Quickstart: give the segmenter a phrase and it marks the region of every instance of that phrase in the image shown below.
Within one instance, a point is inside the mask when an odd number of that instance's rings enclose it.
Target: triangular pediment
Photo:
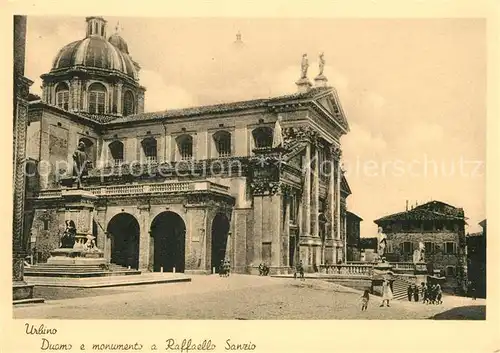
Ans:
[[[333,90],[326,95],[324,95],[315,99],[316,103],[333,118],[345,129],[348,131],[349,127],[348,123],[341,106],[336,92]]]

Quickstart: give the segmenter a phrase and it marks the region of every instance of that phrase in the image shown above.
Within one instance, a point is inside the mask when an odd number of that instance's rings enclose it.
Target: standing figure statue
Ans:
[[[85,151],[85,144],[82,140],[78,145],[77,150],[73,154],[73,176],[75,176],[77,180],[77,185],[80,189],[81,177],[87,175],[87,155]]]
[[[322,76],[324,71],[325,62],[324,58],[324,54],[322,51],[319,56],[319,72],[318,76]]]
[[[281,115],[279,115],[275,124],[275,125],[273,133],[273,142],[272,147],[275,148],[279,147],[283,147],[283,136],[282,132],[281,123],[283,119]]]
[[[383,229],[384,228],[380,227],[378,229],[378,236],[377,234],[378,242],[378,249],[377,253],[378,253],[380,259],[382,259],[384,254],[385,254],[385,249],[387,245],[387,236],[383,233]]]
[[[301,79],[306,79],[307,77],[307,72],[309,65],[308,60],[306,52],[302,57],[301,68]]]

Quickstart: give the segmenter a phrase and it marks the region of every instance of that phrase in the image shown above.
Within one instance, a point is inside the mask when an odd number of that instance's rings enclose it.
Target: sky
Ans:
[[[296,93],[295,81],[300,77],[300,61],[303,53],[308,53],[310,64],[308,77],[312,80],[318,71],[317,56],[323,51],[326,62],[324,74],[337,90],[351,131],[341,139],[344,166],[352,192],[347,201],[348,209],[361,217],[361,237],[376,236],[377,229],[373,221],[386,215],[405,210],[407,200],[412,205],[438,200],[464,209],[468,224],[466,231],[475,232],[481,229],[477,223],[485,218],[486,104],[486,21],[477,19],[325,19],[165,18],[126,18],[106,17],[109,35],[113,33],[118,22],[120,35],[127,41],[131,55],[141,66],[140,79],[146,90],[145,111],[154,111]],[[62,46],[85,36],[85,17],[38,17],[30,16],[28,20],[25,76],[35,81],[31,92],[41,94],[40,75],[49,71],[54,57]],[[236,47],[234,43],[238,31],[242,33],[243,47]]]

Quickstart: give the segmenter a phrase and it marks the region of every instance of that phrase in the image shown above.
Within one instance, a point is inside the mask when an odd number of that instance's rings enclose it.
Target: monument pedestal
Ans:
[[[394,279],[393,272],[392,273],[393,266],[387,262],[383,261],[379,261],[373,266],[372,283],[371,288],[372,294],[382,294],[382,287],[384,280],[388,280],[392,291]]]
[[[47,260],[47,264],[56,265],[75,265],[79,266],[84,265],[97,265],[106,267],[107,261],[104,257],[104,252],[96,247],[92,233],[94,201],[98,198],[90,192],[80,189],[67,189],[63,191],[62,195],[65,200],[66,214],[66,221],[69,222],[73,221],[75,224],[73,244],[68,245],[72,247],[62,247],[51,251],[51,257]]]

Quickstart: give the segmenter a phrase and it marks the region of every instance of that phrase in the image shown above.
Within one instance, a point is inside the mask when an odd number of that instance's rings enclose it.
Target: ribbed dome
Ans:
[[[117,33],[116,33],[109,37],[108,41],[112,44],[122,52],[128,54],[129,54],[128,47],[128,46],[125,40]]]
[[[120,48],[107,41],[105,38],[97,36],[91,36],[82,40],[76,41],[69,44],[62,48],[54,59],[52,70],[56,70],[60,69],[69,68],[76,66],[84,66],[88,67],[112,70],[118,70],[135,79],[138,78],[137,72],[131,59],[127,54],[129,50],[124,51]],[[122,40],[126,47],[126,42],[122,39]]]

